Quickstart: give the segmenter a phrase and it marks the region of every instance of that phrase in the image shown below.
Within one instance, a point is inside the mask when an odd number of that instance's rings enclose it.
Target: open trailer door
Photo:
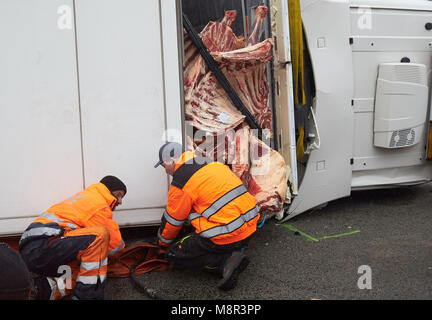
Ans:
[[[353,92],[352,57],[351,47],[349,42],[350,32],[349,3],[342,1],[300,1],[301,7],[301,17],[305,38],[305,43],[308,48],[312,67],[315,90],[315,97],[311,103],[308,118],[311,130],[305,134],[310,140],[308,144],[305,170],[299,185],[298,195],[294,198],[288,210],[287,219],[292,217],[329,201],[351,195],[353,140],[353,114],[351,103]]]
[[[291,175],[290,183],[291,191],[294,196],[298,194],[298,183],[297,166],[296,147],[295,124],[293,92],[293,82],[291,56],[291,48],[290,39],[289,20],[288,1],[280,0],[270,0],[270,14],[272,34],[274,45],[273,71],[274,77],[274,116],[276,123],[275,137],[277,142],[278,150],[284,158]]]

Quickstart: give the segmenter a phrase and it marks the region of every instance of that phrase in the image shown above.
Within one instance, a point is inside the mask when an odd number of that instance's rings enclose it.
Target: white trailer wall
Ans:
[[[0,191],[4,198],[0,205],[0,233],[18,233],[37,215],[47,208],[52,202],[71,195],[82,187],[81,147],[74,32],[69,30],[62,30],[57,27],[57,8],[63,5],[72,6],[72,1],[4,0],[0,2],[0,37],[1,41],[0,60],[0,148],[1,152],[0,173]]]
[[[175,1],[105,0],[46,1],[27,0],[23,1],[5,0],[0,3],[0,37],[3,41],[0,53],[1,167],[2,184],[0,190],[6,197],[0,206],[0,235],[21,233],[32,220],[51,205],[68,197],[109,174],[116,175],[126,183],[128,191],[123,203],[113,215],[121,225],[132,225],[158,223],[165,204],[169,182],[163,170],[153,168],[159,146],[164,142],[164,133],[167,128],[181,133],[181,110],[176,11]],[[169,60],[170,68],[164,65]]]

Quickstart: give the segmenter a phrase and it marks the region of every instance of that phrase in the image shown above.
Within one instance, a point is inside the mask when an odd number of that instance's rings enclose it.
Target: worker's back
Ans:
[[[124,247],[124,243],[122,239],[118,224],[112,219],[113,215],[112,210],[117,200],[103,183],[98,183],[92,185],[68,199],[52,206],[34,220],[21,236],[20,244],[20,248],[34,239],[52,236],[58,236],[68,231],[97,226],[102,226],[106,228],[110,235],[109,248],[110,252]]]
[[[199,234],[204,237],[209,238],[216,244],[224,244],[239,241],[247,237],[256,231],[256,226],[259,216],[255,198],[246,189],[239,178],[232,172],[228,166],[221,163],[215,162],[204,164],[195,158],[195,163],[191,163],[192,154],[186,151],[174,174],[171,188],[180,188],[183,192],[187,193],[192,200],[192,206],[196,214],[190,214],[189,219]]]
[[[116,199],[111,194],[109,190],[102,183],[92,184],[92,185],[68,199],[50,207],[46,212],[53,214],[60,219],[66,222],[72,223],[79,227],[87,227],[90,219],[97,213],[103,212],[107,219],[112,217],[112,207]]]

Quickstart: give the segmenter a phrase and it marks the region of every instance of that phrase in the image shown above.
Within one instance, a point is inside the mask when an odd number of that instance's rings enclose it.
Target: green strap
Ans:
[[[175,244],[181,244],[188,238],[192,236],[193,235],[188,235],[184,237]]]
[[[358,233],[361,231],[359,230],[353,230],[355,231],[344,233],[338,234],[326,236],[324,236],[318,239],[327,239],[340,237],[349,235]]]
[[[288,224],[282,224],[282,225],[290,230],[298,233],[303,236],[309,240],[314,242],[318,242],[321,240],[335,238],[341,237],[358,233],[361,231],[359,230],[355,230],[350,232],[338,234],[331,235],[325,236],[318,238],[313,237],[310,235],[306,233],[299,230],[293,226]]]
[[[288,224],[284,224],[282,225],[292,231],[297,232],[301,235],[314,242],[318,242],[319,240],[303,232]]]
[[[210,270],[215,270],[219,268],[217,267],[205,266],[204,268]]]

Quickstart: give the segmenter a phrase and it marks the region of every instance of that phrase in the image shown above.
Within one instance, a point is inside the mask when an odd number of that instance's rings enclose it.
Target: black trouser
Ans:
[[[249,238],[241,241],[225,245],[220,245],[214,244],[211,240],[201,237],[195,233],[190,233],[182,238],[181,240],[169,246],[165,254],[165,257],[174,268],[187,268],[201,270],[214,270],[221,275],[226,261],[231,256],[232,252],[242,250],[247,244]]]
[[[60,237],[43,238],[34,240],[25,245],[20,251],[22,257],[30,271],[42,275],[52,277],[57,277],[61,276],[58,271],[59,266],[68,264],[76,259],[79,251],[86,249],[95,239],[95,235],[88,235],[70,238]]]
[[[35,283],[39,288],[38,298],[44,300],[50,298],[51,292],[51,288],[46,277],[58,277],[62,275],[58,272],[59,266],[66,265],[76,260],[80,251],[88,248],[96,239],[96,235],[84,235],[73,237],[56,237],[37,239],[31,241],[20,250],[21,255],[27,266],[30,271],[41,276],[34,279]],[[97,286],[77,282],[74,292],[74,295],[81,299],[103,299],[104,287],[104,283],[98,283]]]

